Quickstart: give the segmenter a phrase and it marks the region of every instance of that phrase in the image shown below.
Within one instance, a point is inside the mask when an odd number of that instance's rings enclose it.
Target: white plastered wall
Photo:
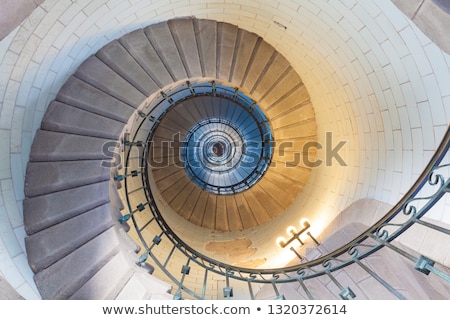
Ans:
[[[117,0],[46,0],[25,21],[0,43],[0,274],[27,299],[39,298],[25,255],[22,208],[24,175],[32,141],[46,108],[70,74],[90,55],[112,40],[137,28],[174,17],[191,16],[229,22],[261,36],[285,55],[305,82],[315,107],[320,141],[325,145],[325,131],[333,132],[333,142],[348,141],[340,154],[349,166],[343,167],[335,163],[332,167],[322,166],[314,170],[309,184],[286,214],[261,230],[284,233],[285,227],[307,215],[318,232],[340,211],[356,200],[367,197],[394,204],[413,182],[431,156],[450,121],[450,57],[439,49],[388,0],[310,0],[256,1],[198,0],[165,1]],[[446,201],[431,213],[433,218],[449,223],[450,200]],[[255,232],[253,244],[265,250],[273,247],[264,232]],[[272,21],[285,25],[286,30]]]

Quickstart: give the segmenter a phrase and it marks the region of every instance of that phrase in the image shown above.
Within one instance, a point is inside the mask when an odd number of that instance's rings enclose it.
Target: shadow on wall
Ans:
[[[8,35],[28,17],[37,7],[46,0],[12,0],[8,1],[0,1],[0,40],[4,39]]]
[[[450,0],[392,0],[393,3],[409,18],[418,26],[420,30],[444,51],[450,55],[450,39],[448,36],[448,30],[450,30]]]

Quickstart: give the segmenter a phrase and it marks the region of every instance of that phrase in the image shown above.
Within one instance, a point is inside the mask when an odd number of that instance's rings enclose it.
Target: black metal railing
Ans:
[[[176,290],[174,297],[180,300],[183,292],[196,299],[203,299],[208,296],[207,288],[210,281],[217,281],[217,275],[221,276],[224,282],[223,293],[225,298],[233,298],[233,290],[229,280],[235,280],[248,287],[248,298],[255,299],[254,285],[272,285],[274,298],[284,298],[280,285],[288,283],[297,282],[304,295],[310,299],[321,299],[311,292],[308,281],[320,277],[327,277],[339,290],[338,295],[343,299],[355,299],[355,293],[349,285],[344,283],[335,276],[336,272],[352,265],[361,268],[387,290],[399,299],[406,299],[404,295],[368,265],[363,260],[384,248],[407,259],[416,271],[426,275],[434,274],[446,282],[450,282],[450,276],[445,266],[441,267],[424,253],[414,253],[398,244],[396,240],[413,226],[418,225],[442,234],[450,241],[450,229],[425,218],[428,211],[446,194],[450,193],[450,178],[448,172],[449,166],[450,126],[429,163],[407,193],[399,200],[397,204],[378,221],[351,241],[337,249],[311,261],[299,260],[298,264],[283,268],[263,269],[240,268],[213,259],[197,251],[185,243],[172,229],[165,220],[154,196],[152,188],[149,184],[146,155],[149,147],[148,140],[155,125],[155,119],[161,118],[169,107],[178,99],[187,99],[194,94],[202,94],[203,87],[197,89],[194,84],[188,83],[183,90],[187,90],[191,93],[185,96],[178,91],[161,95],[157,100],[136,123],[130,135],[130,141],[126,141],[124,149],[125,164],[123,177],[127,204],[127,211],[120,222],[132,220],[138,236],[143,245],[143,252],[137,264],[140,264],[150,259],[165,276],[175,284]],[[186,282],[193,264],[203,269],[203,275],[197,275],[203,282],[201,289],[189,287]],[[179,259],[181,253],[185,260],[176,272],[167,267],[177,254]],[[212,94],[218,94],[223,88],[217,89],[217,84],[210,83]],[[143,135],[142,130],[147,136],[146,143],[136,144]],[[132,157],[134,148],[139,148],[139,157]],[[163,249],[160,244],[166,244]],[[153,234],[149,239],[148,234]]]

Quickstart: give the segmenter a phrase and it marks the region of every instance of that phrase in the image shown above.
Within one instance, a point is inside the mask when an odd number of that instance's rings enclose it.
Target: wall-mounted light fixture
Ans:
[[[304,245],[305,243],[304,237],[301,235],[305,234],[313,240],[316,245],[320,245],[320,242],[312,236],[311,232],[307,231],[311,226],[308,220],[304,219],[303,218],[300,222],[300,224],[301,230],[297,231],[297,229],[293,226],[289,226],[286,231],[290,238],[286,240],[284,237],[279,237],[276,241],[279,247],[284,248],[294,241],[295,240],[296,240],[301,244],[299,245]]]

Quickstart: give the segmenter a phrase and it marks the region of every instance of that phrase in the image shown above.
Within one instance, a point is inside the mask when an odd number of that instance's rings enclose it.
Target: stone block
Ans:
[[[38,130],[31,148],[30,161],[58,161],[81,160],[86,160],[109,159],[111,158],[107,151],[109,147],[116,147],[118,142],[107,139],[64,133],[41,130]]]
[[[203,76],[207,77],[216,78],[217,44],[217,22],[210,20],[196,20],[194,23],[196,30],[197,41],[199,49],[200,60],[202,64],[204,73]]]
[[[83,81],[76,77],[72,76],[68,80],[58,93],[57,100],[76,107],[119,121],[123,123],[127,123],[134,110],[132,107],[119,100],[112,97],[106,93]]]
[[[74,294],[70,296],[69,300],[111,300],[116,298],[131,277],[133,276],[134,272],[133,268],[122,253],[120,253],[115,256],[79,289]]]
[[[141,92],[114,70],[96,56],[91,56],[79,67],[75,73],[76,76],[120,101],[134,108],[136,108],[148,97]],[[107,55],[108,46],[100,50],[100,51],[97,55],[102,56],[101,52],[105,51],[104,55]]]
[[[109,261],[118,253],[119,244],[115,229],[111,228],[96,237],[64,258],[59,260],[51,266],[36,274],[34,278],[43,299],[57,300],[58,299],[67,299],[71,296],[78,290],[90,279]]]
[[[111,119],[98,114],[74,107],[58,101],[52,101],[48,107],[41,124],[41,128],[46,130],[84,135],[88,135],[94,137],[104,138],[118,140],[122,131],[124,124],[116,120]]]
[[[29,264],[33,271],[37,273],[66,256],[96,236],[112,226],[114,223],[111,218],[109,203],[103,205],[43,230],[30,236],[25,239]]]
[[[109,182],[105,181],[103,182],[95,183],[80,187],[52,193],[36,197],[28,198],[23,201],[24,223],[27,234],[31,235],[44,229],[69,219],[94,208],[109,202],[108,188]]]
[[[170,84],[173,80],[165,65],[154,48],[149,41],[143,29],[139,29],[121,37],[119,41],[144,69],[160,87]]]
[[[238,39],[238,44],[235,63],[234,64],[231,77],[230,82],[239,86],[244,82],[249,68],[251,59],[254,58],[255,51],[256,51],[262,39],[255,34],[244,30],[239,30]]]
[[[202,77],[202,71],[196,38],[193,21],[195,21],[191,19],[178,19],[174,20],[169,20],[168,24],[176,44],[182,60],[185,66],[187,73],[189,77]]]
[[[95,160],[83,160],[79,161],[38,162],[30,162],[27,168],[25,187],[25,196],[32,197],[82,186],[85,185],[109,180],[109,171],[111,170],[103,165],[103,161]]]
[[[158,90],[158,86],[127,50],[120,42],[116,40],[103,47],[96,55],[112,69],[141,92],[147,96],[149,96],[157,90]]]
[[[182,80],[188,77],[171,32],[167,22],[162,22],[155,25],[145,28],[145,32],[149,40],[153,46],[174,80]]]
[[[238,27],[227,23],[219,23],[217,30],[218,43],[217,54],[217,67],[218,65],[217,74],[217,78],[227,81],[229,81],[233,64],[237,42]]]
[[[140,273],[136,273],[124,287],[117,297],[116,300],[137,300],[148,299],[153,296],[154,298],[161,299],[172,299],[170,293],[172,290],[171,286],[152,276],[147,274]]]

